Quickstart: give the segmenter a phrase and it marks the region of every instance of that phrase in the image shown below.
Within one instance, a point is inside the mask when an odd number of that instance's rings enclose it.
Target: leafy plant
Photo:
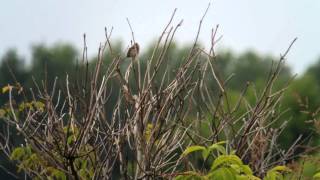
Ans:
[[[193,146],[187,147],[185,151],[182,153],[182,157],[185,157],[191,153],[200,151],[204,160],[206,160],[213,150],[217,151],[219,155],[213,160],[210,170],[206,174],[202,174],[194,171],[190,171],[182,173],[175,178],[175,180],[186,180],[190,179],[209,180],[211,179],[214,180],[260,180],[260,178],[256,177],[249,166],[244,164],[240,158],[232,152],[231,154],[227,154],[225,147],[221,145],[227,143],[223,141],[213,144],[209,147],[199,146]],[[267,172],[263,180],[280,180],[284,179],[283,173],[284,174],[292,171],[288,167],[282,166],[276,166]]]

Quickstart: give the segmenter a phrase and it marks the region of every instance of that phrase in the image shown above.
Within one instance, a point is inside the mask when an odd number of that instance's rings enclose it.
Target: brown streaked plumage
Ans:
[[[135,58],[139,53],[139,44],[138,43],[134,43],[129,49],[127,53],[127,57]]]

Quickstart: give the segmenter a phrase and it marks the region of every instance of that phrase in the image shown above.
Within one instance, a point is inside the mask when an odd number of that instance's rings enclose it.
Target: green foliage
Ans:
[[[243,164],[242,160],[237,156],[233,154],[228,154],[223,144],[227,142],[223,141],[213,144],[209,147],[199,146],[191,146],[187,148],[182,154],[183,158],[184,157],[193,152],[202,151],[202,156],[205,161],[211,153],[215,150],[219,154],[212,163],[210,171],[205,175],[201,175],[195,172],[189,172],[183,174],[185,175],[180,175],[175,178],[178,179],[188,179],[192,178],[203,179],[220,179],[224,180],[231,179],[240,179],[238,178],[254,179],[256,178],[253,174],[249,166]]]
[[[198,146],[198,145],[187,147],[185,151],[182,154],[182,156],[186,156],[191,153],[194,152],[198,151],[202,151],[202,156],[205,161],[213,149],[214,150],[218,150],[220,153],[225,154],[226,154],[226,149],[221,145],[227,143],[224,141],[222,141],[214,144],[213,144],[207,148],[203,146]]]
[[[87,180],[92,179],[93,175],[94,175],[94,171],[93,167],[92,167],[87,159],[84,160],[78,159],[78,161],[76,162],[78,169],[79,174],[81,178]]]
[[[19,161],[18,170],[18,171],[25,170],[34,170],[40,167],[44,163],[38,155],[33,152],[32,151],[30,146],[27,146],[23,147],[18,147],[14,149],[10,157],[11,160]]]
[[[316,173],[313,177],[315,179],[320,179],[320,172]]]
[[[48,178],[50,180],[66,180],[67,178],[65,173],[59,170],[52,167],[49,167],[45,169],[45,171],[48,175],[47,179]]]
[[[18,172],[23,171],[28,172],[41,179],[41,177],[45,177],[49,179],[59,179],[64,180],[68,178],[64,171],[60,170],[55,167],[53,167],[49,159],[45,159],[43,155],[39,155],[37,152],[33,151],[30,145],[25,145],[27,146],[18,147],[13,150],[11,154],[10,159],[17,162]],[[81,151],[86,152],[92,152],[86,156],[80,157],[75,159],[74,164],[76,170],[81,179],[92,179],[94,173],[93,164],[95,161],[95,156],[90,145],[86,145]],[[65,136],[68,136],[67,140],[68,145],[72,145],[75,141],[75,139],[79,132],[76,127],[64,127],[63,130]],[[51,153],[56,154],[56,159],[62,162],[66,160],[63,159],[52,149]],[[38,106],[42,108],[43,104],[35,102],[27,103],[28,104],[36,107]],[[63,142],[62,141],[60,147],[64,147]],[[27,104],[25,108],[30,108]],[[68,161],[64,162],[67,163]]]
[[[189,154],[200,151],[204,160],[206,160],[210,153],[214,150],[222,154],[217,156],[214,160],[211,165],[210,171],[206,174],[202,174],[194,171],[190,171],[182,173],[173,179],[178,180],[187,180],[192,179],[207,180],[260,180],[260,178],[256,177],[249,166],[244,164],[240,158],[236,155],[232,153],[233,154],[227,154],[226,149],[221,145],[227,143],[223,141],[224,142],[219,142],[212,145],[208,147],[200,146],[197,145],[188,147],[186,149],[182,154],[182,157],[186,157]],[[284,174],[292,171],[286,166],[276,166],[267,172],[267,173],[263,180],[280,180],[284,179]]]
[[[31,146],[28,145],[24,147],[18,147],[14,149],[10,157],[10,159],[18,162],[18,170],[19,172],[23,170],[24,171],[34,173],[34,177],[39,177],[41,180],[41,177],[45,177],[49,179],[53,179],[66,180],[68,175],[63,172],[63,171],[56,168],[50,165],[51,163],[44,159],[31,149]],[[77,173],[81,178],[82,179],[86,180],[92,179],[92,178],[94,174],[94,170],[92,164],[93,163],[95,158],[93,153],[91,153],[89,159],[84,157],[85,158],[77,158],[74,163]]]
[[[149,141],[151,136],[152,131],[154,127],[153,128],[153,124],[149,123],[148,123],[145,131],[145,135],[144,135],[146,140]]]
[[[37,110],[41,112],[43,112],[45,107],[45,106],[42,102],[38,101],[33,101],[29,102],[24,102],[20,103],[19,108],[18,107],[19,111],[30,110],[32,111]]]
[[[12,86],[8,85],[6,87],[5,85],[2,89],[2,92],[3,94],[9,92],[10,90],[11,88],[12,90]]]
[[[314,137],[312,143],[316,144],[319,137],[313,132],[315,131],[311,131],[313,124],[306,122],[310,120],[319,118],[319,114],[317,114],[320,102],[319,94],[320,90],[320,86],[315,83],[316,81],[315,77],[307,74],[295,80],[289,87],[283,99],[282,103],[282,107],[281,111],[290,110],[282,116],[282,119],[292,119],[290,122],[289,120],[286,129],[287,130],[280,135],[280,140],[285,148],[289,148],[291,144],[300,134],[304,136],[302,137],[307,137],[311,135]],[[277,126],[281,125],[279,123]]]
[[[277,166],[268,171],[264,179],[265,180],[283,180],[284,178],[283,174],[288,173],[292,172],[290,171],[292,170],[285,166]]]
[[[7,112],[3,109],[0,109],[0,118],[1,118],[5,117],[6,113]]]

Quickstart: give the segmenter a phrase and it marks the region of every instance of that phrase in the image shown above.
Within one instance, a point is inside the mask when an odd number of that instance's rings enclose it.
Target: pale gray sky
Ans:
[[[229,48],[237,52],[241,52],[248,49],[253,49],[260,53],[270,53],[277,56],[285,50],[294,37],[299,38],[288,57],[288,63],[296,73],[301,73],[309,65],[315,62],[320,54],[320,25],[318,21],[320,17],[320,0],[314,0],[196,0],[156,0],[79,0],[1,0],[0,5],[0,57],[8,48],[16,47],[22,56],[30,57],[30,48],[33,43],[45,42],[49,45],[59,41],[70,42],[78,48],[82,48],[82,34],[86,32],[88,39],[89,52],[92,56],[97,50],[99,43],[104,40],[104,27],[114,27],[113,39],[122,39],[126,46],[130,43],[130,31],[126,21],[128,16],[135,32],[136,41],[140,42],[142,49],[158,36],[167,22],[174,8],[178,8],[175,23],[184,18],[184,24],[177,34],[176,39],[181,43],[189,42],[194,39],[199,21],[209,2],[211,2],[211,6],[204,22],[200,38],[204,45],[209,45],[211,27],[221,24],[219,34],[224,36],[218,47],[223,48]]]

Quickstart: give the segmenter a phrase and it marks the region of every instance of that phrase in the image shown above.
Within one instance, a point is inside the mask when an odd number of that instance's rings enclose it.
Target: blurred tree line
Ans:
[[[32,53],[30,62],[27,66],[25,60],[15,49],[10,49],[2,55],[0,63],[0,87],[10,84],[20,83],[24,89],[35,88],[34,82],[43,85],[52,86],[54,81],[55,77],[59,78],[57,82],[58,86],[63,88],[67,72],[71,76],[77,76],[77,69],[80,68],[79,64],[82,60],[82,54],[70,44],[56,44],[52,46],[48,46],[43,44],[39,44],[32,47]],[[320,98],[319,94],[320,90],[320,58],[318,63],[309,67],[306,72],[293,79],[282,102],[283,121],[288,121],[288,127],[281,135],[281,143],[286,149],[301,133],[309,141],[313,135],[312,124],[305,122],[311,119],[314,119],[317,114]],[[270,56],[257,54],[255,51],[248,51],[241,54],[236,54],[229,50],[225,50],[217,53],[215,61],[215,68],[220,79],[227,79],[231,76],[233,77],[226,83],[233,96],[239,96],[241,92],[248,82],[254,85],[257,91],[263,87],[273,63],[277,63],[277,58]],[[174,44],[168,51],[165,58],[167,66],[168,72],[174,74],[176,68],[182,63],[184,58],[188,53],[189,45],[181,46]],[[291,79],[293,75],[288,66],[284,66],[279,77],[278,83],[285,83]],[[148,46],[150,47],[145,48],[139,58],[143,66],[153,52],[153,45]],[[117,43],[114,47],[114,52],[119,53],[124,57],[126,52],[121,43]],[[0,106],[4,106],[8,99],[7,94],[0,93]],[[115,96],[111,96],[115,103],[117,96],[117,90],[118,86],[114,82],[113,92]],[[88,68],[93,67],[97,58],[93,57],[89,60]],[[106,66],[111,62],[110,55],[106,53],[104,62]],[[128,66],[130,60],[128,59],[121,64],[122,68]],[[255,98],[255,93],[248,93],[248,99]],[[208,87],[218,88],[214,80]],[[320,144],[313,139],[312,143]],[[5,158],[1,155],[1,159]],[[1,171],[0,175],[4,175]]]

